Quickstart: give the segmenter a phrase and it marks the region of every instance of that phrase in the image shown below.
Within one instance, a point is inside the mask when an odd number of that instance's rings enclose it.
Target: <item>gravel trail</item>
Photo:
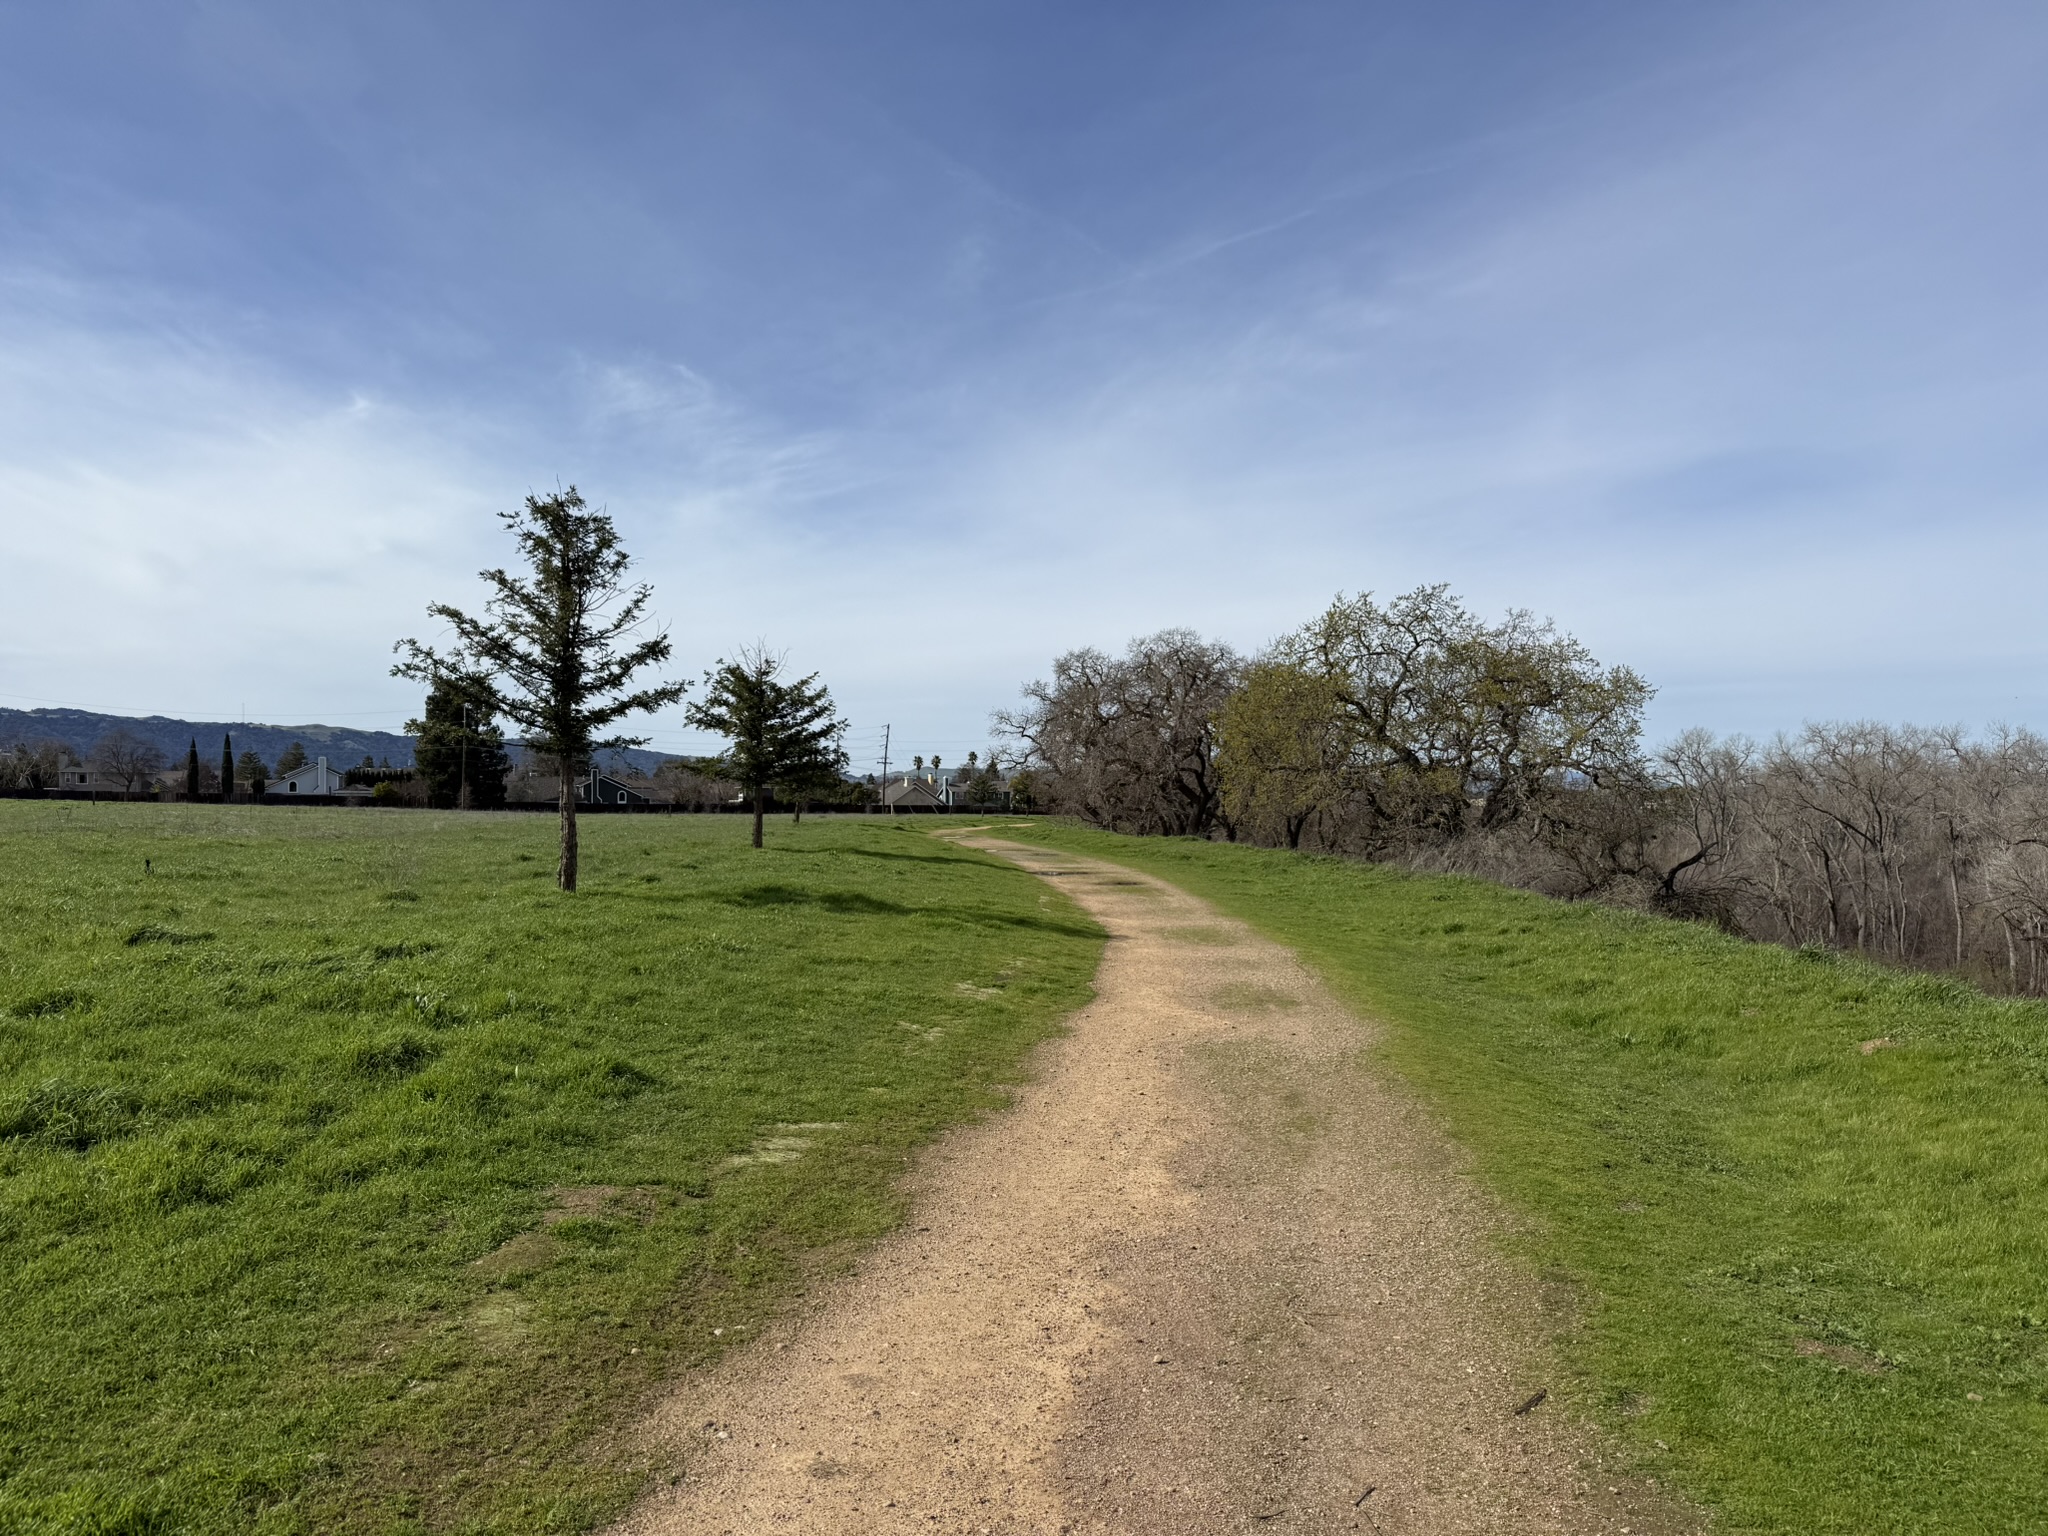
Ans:
[[[1543,1345],[1560,1324],[1537,1284],[1487,1240],[1503,1219],[1461,1171],[1461,1155],[1405,1092],[1365,1061],[1372,1028],[1341,1007],[1287,951],[1164,882],[1098,860],[968,836],[1062,888],[1110,933],[1094,999],[1041,1054],[1013,1109],[943,1140],[915,1174],[913,1220],[866,1256],[853,1277],[661,1404],[642,1432],[675,1472],[616,1528],[620,1536],[786,1533],[1193,1533],[1197,1532],[1666,1533],[1701,1527],[1650,1483],[1605,1473],[1601,1446],[1541,1400]]]

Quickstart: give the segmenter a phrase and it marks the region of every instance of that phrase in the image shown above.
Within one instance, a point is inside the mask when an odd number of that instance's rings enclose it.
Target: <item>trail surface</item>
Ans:
[[[914,1220],[805,1313],[662,1404],[645,1431],[677,1471],[619,1527],[620,1536],[786,1533],[1186,1533],[1227,1531],[1433,1533],[1667,1532],[1695,1525],[1651,1485],[1602,1473],[1599,1447],[1545,1404],[1517,1413],[1542,1388],[1540,1343],[1555,1329],[1537,1288],[1486,1241],[1499,1217],[1461,1174],[1459,1154],[1398,1086],[1381,1081],[1361,1058],[1371,1029],[1337,1004],[1291,954],[1177,889],[1119,866],[985,838],[969,838],[1067,890],[1110,934],[1094,1001],[1036,1058],[1037,1074],[1011,1110],[945,1140],[916,1175]]]

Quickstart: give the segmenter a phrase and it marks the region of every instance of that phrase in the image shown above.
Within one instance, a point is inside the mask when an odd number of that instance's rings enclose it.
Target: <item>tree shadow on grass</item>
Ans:
[[[910,906],[855,892],[815,891],[778,883],[762,884],[699,894],[694,899],[745,909],[810,906],[841,915],[870,915],[955,921],[978,927],[1021,928],[1090,939],[1100,935],[1092,925],[1025,913],[998,912],[971,905]]]
[[[703,899],[743,908],[814,906],[837,913],[897,916],[923,916],[931,909],[908,906],[859,893],[809,890],[779,883],[765,883],[747,887],[704,893]]]
[[[831,850],[832,854],[867,858],[909,862],[932,863],[963,863],[969,862],[947,854],[924,854],[886,851],[877,849],[857,848],[840,848]]]

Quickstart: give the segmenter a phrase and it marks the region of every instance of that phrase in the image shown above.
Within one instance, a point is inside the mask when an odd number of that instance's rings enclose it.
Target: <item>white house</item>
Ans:
[[[328,759],[322,755],[313,763],[304,765],[270,780],[265,789],[266,796],[336,795],[345,793],[360,794],[364,791],[346,788],[342,771],[330,767]]]

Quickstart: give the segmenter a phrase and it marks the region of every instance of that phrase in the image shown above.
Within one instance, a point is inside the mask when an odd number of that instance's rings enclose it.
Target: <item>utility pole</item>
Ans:
[[[882,754],[881,773],[881,789],[882,797],[892,817],[896,814],[894,803],[888,800],[888,772],[891,725],[885,724],[885,736]]]

